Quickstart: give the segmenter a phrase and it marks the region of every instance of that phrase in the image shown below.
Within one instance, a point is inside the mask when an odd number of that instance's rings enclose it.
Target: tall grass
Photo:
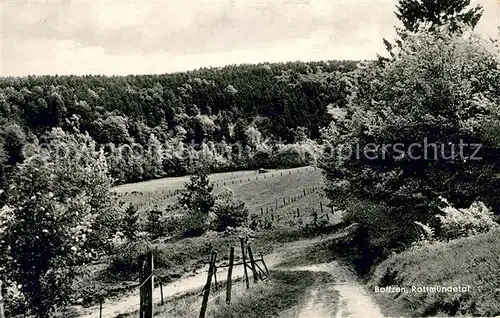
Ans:
[[[399,254],[393,255],[375,268],[370,283],[370,287],[394,286],[405,287],[411,290],[411,286],[470,286],[470,293],[425,293],[375,294],[381,304],[385,304],[389,312],[408,315],[413,317],[443,315],[452,316],[456,315],[495,316],[500,314],[500,231],[495,230],[488,233],[455,240],[445,243],[441,242],[419,247],[414,247]]]

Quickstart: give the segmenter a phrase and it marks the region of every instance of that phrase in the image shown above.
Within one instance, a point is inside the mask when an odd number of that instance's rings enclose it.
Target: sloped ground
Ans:
[[[412,317],[431,316],[454,316],[459,315],[489,317],[500,315],[500,231],[496,230],[489,233],[460,239],[445,243],[443,242],[420,247],[415,247],[401,253],[392,256],[376,267],[370,283],[372,290],[376,286],[387,286],[404,287],[411,292],[411,286],[425,287],[442,286],[470,286],[470,290],[466,292],[448,292],[442,293],[430,292],[416,293],[412,292],[404,293],[375,293],[376,297],[379,303],[383,305],[387,313],[392,315]]]

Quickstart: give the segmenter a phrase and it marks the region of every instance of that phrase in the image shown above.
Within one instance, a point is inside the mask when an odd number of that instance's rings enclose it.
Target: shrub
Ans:
[[[229,227],[235,228],[246,224],[248,220],[248,210],[245,206],[243,202],[234,198],[234,192],[229,188],[225,188],[216,195],[216,198],[214,208],[215,219],[212,223],[212,228],[220,232],[224,231]]]
[[[137,274],[141,271],[140,264],[140,260],[152,249],[152,245],[148,241],[144,240],[137,240],[139,241],[130,242],[119,247],[120,248],[115,249],[115,253],[111,259],[109,270],[111,274],[115,275],[119,279],[135,279]]]
[[[436,238],[435,231],[433,228],[426,224],[420,223],[422,222],[415,221],[414,223],[417,225],[420,230],[420,236],[417,242],[416,242],[412,245],[417,245],[421,246],[435,242]]]
[[[210,222],[208,219],[208,215],[198,211],[198,212],[194,211],[190,211],[182,217],[180,224],[181,224],[181,230],[185,238],[186,237],[193,237],[200,236],[208,230],[210,226]]]
[[[361,64],[349,77],[351,94],[344,115],[333,118],[329,129],[325,130],[325,151],[321,166],[325,173],[327,197],[340,209],[347,210],[346,214],[368,230],[370,250],[376,247],[382,249],[387,256],[393,251],[407,247],[419,236],[415,222],[427,224],[438,220],[434,217],[441,211],[435,204],[440,195],[446,196],[457,207],[468,207],[478,197],[489,205],[492,198],[498,197],[498,141],[493,139],[493,131],[498,132],[498,103],[500,99],[498,87],[499,61],[498,50],[490,50],[490,44],[473,35],[466,37],[451,35],[444,31],[437,34],[418,32],[407,35],[398,52],[387,62],[369,62]],[[458,156],[458,145],[465,143],[483,144],[480,154],[485,160],[464,160],[477,150],[467,146]],[[496,128],[489,134],[483,127],[487,122]],[[367,209],[360,207],[357,202],[363,202]]]
[[[125,236],[129,241],[134,240],[136,236],[136,234],[138,230],[138,208],[132,204],[129,204],[125,211],[125,214],[123,228]]]
[[[161,237],[165,235],[164,228],[162,222],[161,223],[163,216],[163,211],[159,209],[159,207],[155,205],[154,208],[148,211],[147,219],[147,232],[150,233],[150,238],[155,239]]]
[[[489,209],[481,202],[474,202],[468,209],[458,209],[449,205],[441,209],[443,215],[437,215],[437,217],[440,221],[440,236],[442,239],[449,240],[456,239],[462,237],[466,237],[488,232],[499,227],[499,223],[495,222],[493,212]]]

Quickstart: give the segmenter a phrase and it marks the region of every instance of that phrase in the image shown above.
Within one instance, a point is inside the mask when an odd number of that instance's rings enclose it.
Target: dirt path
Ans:
[[[334,282],[313,287],[310,294],[307,299],[305,304],[298,314],[298,318],[382,318],[384,317],[379,308],[360,284],[358,283],[354,274],[336,262],[324,264],[317,264],[309,266],[295,267],[287,270],[300,271],[305,271],[324,272],[328,273],[334,277]],[[336,311],[332,310],[332,302],[334,302],[335,292],[339,295],[336,307]]]
[[[331,289],[327,286],[322,285],[313,288],[308,296],[308,300],[304,307],[300,310],[297,316],[299,318],[315,318],[332,317],[335,309],[335,302],[332,298],[333,294],[326,292]]]
[[[283,317],[314,318],[384,318],[379,308],[365,290],[357,281],[355,274],[336,262],[286,268],[279,266],[283,261],[288,259],[291,255],[295,255],[307,247],[318,243],[324,239],[320,238],[305,240],[284,244],[273,253],[264,256],[268,267],[281,270],[322,272],[330,274],[334,280],[326,282],[318,282],[313,285],[303,303],[286,312]],[[167,285],[163,287],[164,298],[172,297],[202,289],[206,281],[206,268],[199,273],[188,275],[173,283]],[[139,292],[135,291],[117,300],[110,301],[103,306],[102,318],[114,318],[121,314],[133,313],[139,309]],[[81,310],[80,318],[94,318],[99,316],[99,307],[95,306]],[[236,266],[233,270],[233,278],[241,278],[245,275],[242,266]],[[218,269],[217,276],[221,282],[226,280],[227,269]],[[157,287],[154,291],[154,303],[160,303],[160,291]]]
[[[191,292],[197,289],[201,291],[206,282],[208,269],[204,268],[200,273],[193,275],[187,275],[176,281],[163,287],[164,298],[167,298]],[[121,314],[131,313],[137,311],[139,307],[139,295],[138,291],[134,291],[117,300],[110,300],[104,303],[102,315],[103,318],[114,318]],[[287,253],[287,251],[301,249],[319,242],[322,239],[315,239],[299,241],[285,244],[277,249],[276,252],[264,256],[267,267],[272,268],[281,263]],[[80,313],[79,318],[94,318],[99,316],[99,305],[86,308],[76,308]],[[244,271],[242,266],[235,266],[232,275],[233,279],[244,277]],[[227,269],[217,269],[217,279],[221,282],[226,280],[227,273]],[[153,298],[155,303],[161,303],[161,297],[159,287],[154,289]]]

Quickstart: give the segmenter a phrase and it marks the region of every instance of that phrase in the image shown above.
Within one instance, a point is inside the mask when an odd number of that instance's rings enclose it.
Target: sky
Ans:
[[[117,75],[166,73],[232,64],[291,61],[311,61],[341,59],[359,60],[375,58],[377,53],[384,53],[383,37],[390,39],[394,36],[394,26],[399,24],[394,14],[396,0],[149,0],[88,0],[84,1],[58,0],[37,1],[33,0],[0,0],[1,21],[0,28],[0,76],[91,74]],[[477,28],[477,32],[490,37],[497,36],[500,23],[500,0],[478,0],[473,2],[482,4],[485,12]]]

